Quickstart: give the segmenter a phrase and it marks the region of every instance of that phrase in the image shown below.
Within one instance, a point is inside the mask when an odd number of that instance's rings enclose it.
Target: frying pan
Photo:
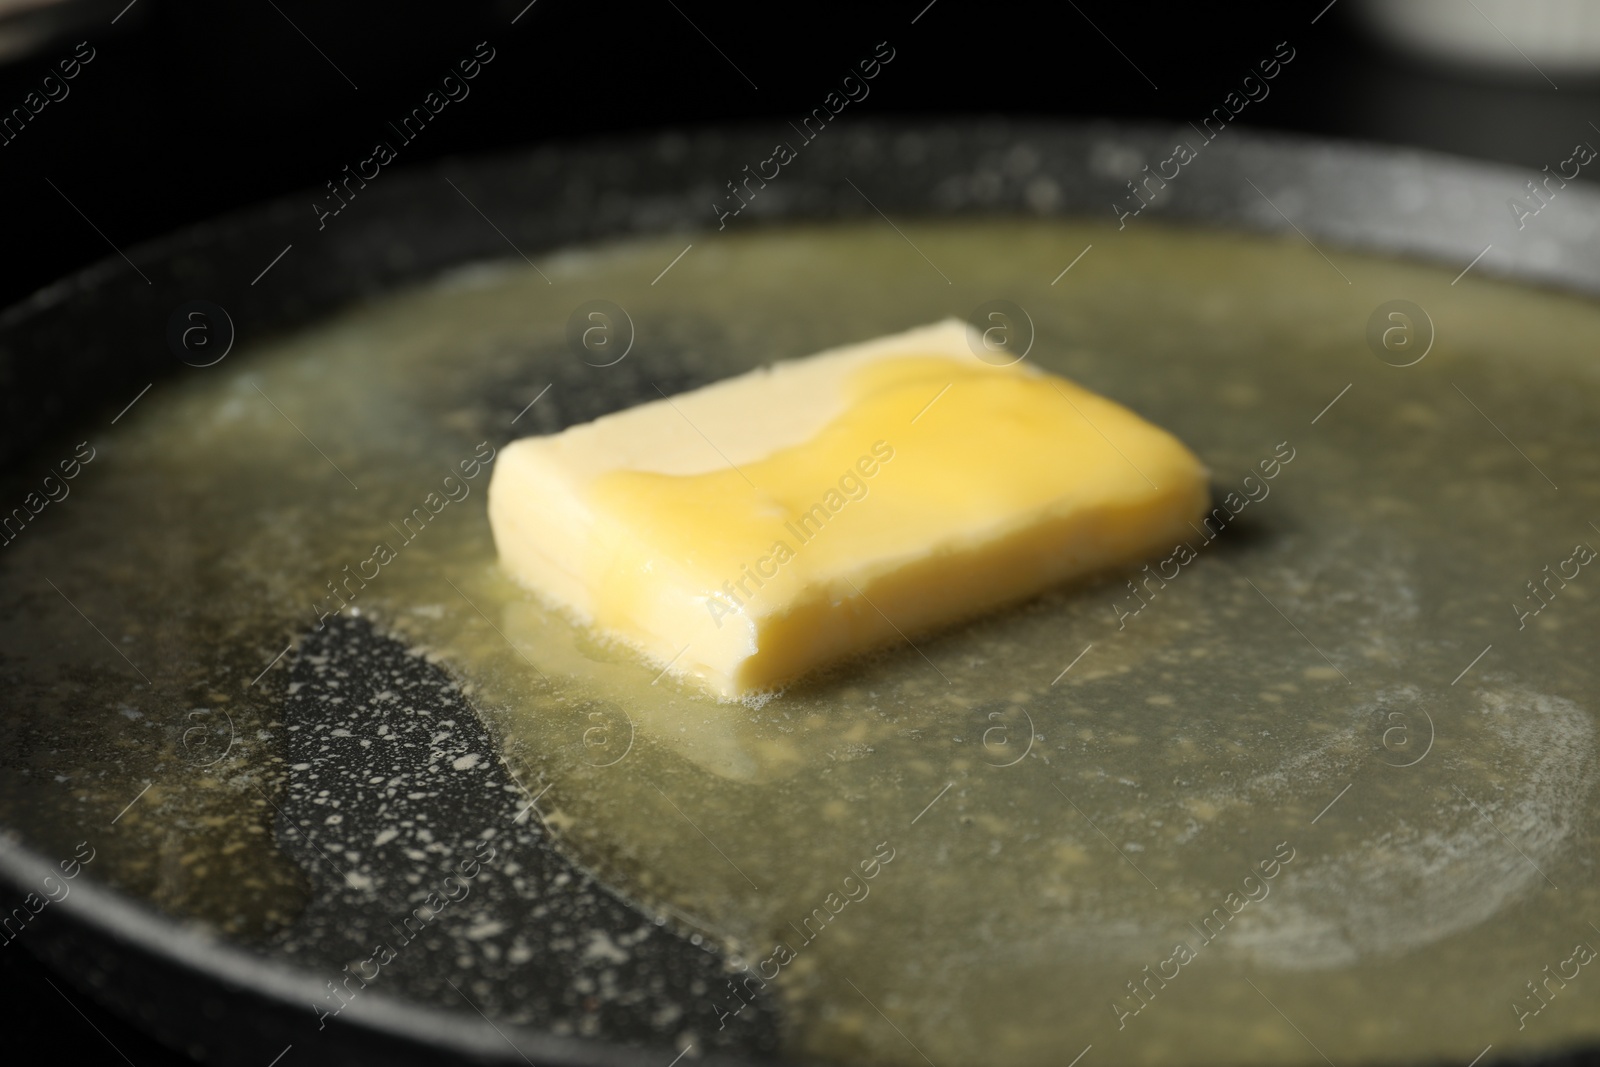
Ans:
[[[766,1061],[777,1046],[777,1013],[759,1001],[725,1032],[677,1022],[698,1015],[725,977],[717,948],[646,914],[566,860],[541,830],[531,794],[500,762],[484,761],[465,775],[436,775],[438,765],[493,746],[450,678],[353,618],[304,639],[288,667],[294,693],[281,707],[288,778],[274,803],[276,845],[299,866],[309,889],[295,921],[269,946],[228,937],[100,885],[91,865],[66,898],[43,909],[14,940],[74,986],[173,1046],[213,1063],[429,1063],[469,1061],[665,1066],[691,1041],[706,1063]],[[188,372],[171,341],[174,314],[205,300],[213,345],[272,334],[462,264],[618,237],[679,232],[713,242],[724,177],[769,154],[772,132],[672,132],[384,174],[336,224],[319,230],[309,194],[204,224],[100,262],[0,314],[0,467],[19,497],[39,457],[56,458],[76,427],[108,420],[152,383]],[[1526,181],[1515,171],[1407,151],[1226,131],[1131,226],[1162,220],[1303,236],[1325,244],[1465,266],[1492,244],[1499,252],[1477,271],[1600,295],[1600,195],[1575,187],[1563,190],[1563,226],[1521,231],[1506,202]],[[992,122],[870,124],[834,127],[729,225],[739,228],[822,220],[998,215],[1115,217],[1130,205],[1126,174],[1165,158],[1192,130]],[[402,679],[425,711],[401,721],[391,758],[424,784],[399,809],[446,847],[389,873],[445,882],[453,861],[487,840],[497,862],[514,855],[519,875],[470,879],[475,909],[527,933],[540,949],[529,958],[489,960],[442,923],[413,936],[396,927],[408,964],[368,986],[345,971],[374,910],[321,851],[310,817],[330,795],[353,822],[376,820],[367,779],[375,767],[354,738],[320,737],[318,692],[336,675],[359,698]],[[61,858],[41,848],[32,824],[14,821],[0,838],[0,870],[10,902],[39,889]],[[31,711],[6,695],[2,721],[15,728]],[[337,979],[350,994],[347,1008],[329,1015],[330,987]],[[21,774],[21,756],[3,753],[7,775]],[[1558,1062],[1593,1061],[1596,1050],[1576,1050]],[[380,905],[380,915],[406,915],[399,903]],[[846,179],[866,179],[871,202]]]

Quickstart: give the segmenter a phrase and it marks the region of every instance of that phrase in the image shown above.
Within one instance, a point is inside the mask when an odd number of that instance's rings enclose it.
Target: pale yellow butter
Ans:
[[[1207,474],[1198,459],[1176,438],[1103,397],[1024,363],[998,368],[975,357],[971,326],[950,321],[764,368],[681,395],[642,405],[554,435],[521,439],[501,450],[489,490],[489,516],[503,565],[519,580],[587,624],[636,648],[649,660],[731,699],[771,689],[823,664],[1027,597],[1055,583],[1171,548],[1207,509]]]

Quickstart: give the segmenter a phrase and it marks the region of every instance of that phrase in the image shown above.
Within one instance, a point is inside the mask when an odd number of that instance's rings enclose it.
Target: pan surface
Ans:
[[[72,490],[16,530],[6,549],[5,873],[29,905],[7,935],[170,1042],[227,1063],[292,1052],[330,1062],[489,1059],[597,1063],[784,1056],[866,1062],[1033,1062],[1090,1047],[1156,1062],[1307,1060],[1335,1039],[1335,1060],[1470,1058],[1486,1045],[1545,1055],[1594,1039],[1582,960],[1592,838],[1592,674],[1571,643],[1595,621],[1573,548],[1594,490],[1589,302],[1485,281],[1492,274],[1584,293],[1600,291],[1600,201],[1573,187],[1524,230],[1506,203],[1521,181],[1505,171],[1358,147],[1222,136],[1177,178],[1130,194],[1125,177],[1170,157],[1176,133],[990,124],[833,130],[730,219],[724,181],[772,153],[764,135],[671,135],[390,176],[322,232],[293,204],[210,225],[131,254],[151,285],[110,261],[8,313],[2,334],[10,499],[76,466]],[[1135,574],[973,629],[988,660],[950,634],[868,665],[865,683],[804,686],[759,710],[705,708],[607,651],[575,643],[492,578],[480,501],[493,448],[765,361],[983,306],[998,298],[1023,311],[1043,364],[1110,391],[1203,445],[1221,491],[1275,460],[1287,472],[1187,579],[1118,588]],[[634,346],[622,359],[569,343],[568,325],[600,300]],[[1172,917],[1189,916],[1214,978],[1183,981]],[[346,585],[373,551],[366,521],[395,527],[396,569]],[[756,979],[781,914],[796,930],[781,986]],[[530,676],[578,662],[613,688],[541,690]],[[832,884],[875,860],[875,902],[828,903]],[[423,538],[402,519],[428,493],[453,496]],[[1035,666],[1096,647],[1074,678]],[[1450,264],[1428,270],[1359,255],[1363,251]],[[1495,1011],[1481,1038],[1459,1022]]]

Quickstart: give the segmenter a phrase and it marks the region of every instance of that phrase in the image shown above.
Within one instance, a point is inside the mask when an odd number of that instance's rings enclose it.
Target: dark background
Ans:
[[[1488,79],[1432,65],[1375,43],[1353,11],[1359,0],[1149,4],[1080,0],[1055,9],[953,0],[905,0],[872,8],[655,0],[626,4],[561,0],[466,0],[434,5],[296,0],[134,0],[76,3],[31,54],[0,65],[0,114],[8,113],[85,39],[95,59],[0,152],[0,201],[5,207],[0,308],[72,271],[186,224],[291,193],[303,195],[308,222],[321,185],[355,163],[409,110],[482,40],[496,50],[465,101],[452,104],[400,153],[397,165],[601,135],[722,123],[783,124],[809,110],[883,40],[897,53],[850,117],[986,114],[1185,122],[1204,116],[1283,40],[1296,57],[1237,121],[1255,128],[1419,146],[1538,169],[1564,160],[1600,113],[1600,87],[1563,74],[1558,90],[1533,70]],[[48,1032],[56,1060],[152,1064],[176,1060],[81,998],[66,1002],[19,944],[0,952],[0,996],[18,1035]]]
[[[1297,57],[1237,121],[1247,126],[1407,144],[1538,167],[1563,160],[1600,112],[1600,93],[1563,75],[1559,92],[1535,72],[1488,82],[1442,70],[1374,43],[1352,10],[1359,0],[1326,1],[1133,4],[1086,0],[1054,9],[954,0],[905,0],[874,7],[712,3],[705,0],[646,0],[629,4],[536,0],[467,0],[431,5],[349,0],[334,4],[295,0],[135,0],[75,0],[84,22],[43,43],[33,55],[0,67],[0,113],[10,112],[83,39],[97,51],[62,101],[47,105],[0,154],[0,201],[8,207],[0,307],[87,263],[191,222],[300,190],[311,221],[313,190],[363,158],[457,61],[486,39],[497,53],[464,102],[452,104],[399,156],[402,167],[445,156],[673,126],[755,121],[776,127],[816,106],[857,61],[886,39],[897,54],[848,116],[984,114],[1188,121],[1205,115],[1283,40]]]

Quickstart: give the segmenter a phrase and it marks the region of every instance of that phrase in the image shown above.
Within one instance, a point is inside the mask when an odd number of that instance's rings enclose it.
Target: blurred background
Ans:
[[[960,0],[760,8],[717,0],[645,0],[627,5],[560,0],[465,0],[435,4],[290,0],[0,0],[0,195],[9,209],[0,299],[3,306],[89,262],[191,222],[295,191],[310,191],[357,162],[481,40],[496,54],[459,102],[402,149],[399,164],[630,131],[720,123],[783,124],[815,107],[859,58],[887,39],[896,56],[849,117],[984,114],[1182,122],[1202,118],[1284,41],[1295,59],[1236,120],[1244,126],[1424,147],[1538,169],[1565,161],[1580,138],[1600,139],[1600,6],[1589,0],[1315,0],[1141,5],[1079,0],[1052,9]],[[93,58],[63,80],[81,41]]]
[[[1310,0],[1149,5],[1077,0],[1053,8],[953,0],[896,0],[894,4],[757,6],[714,0],[642,0],[627,4],[541,0],[455,0],[449,5],[307,0],[0,0],[0,202],[7,208],[0,271],[0,306],[10,305],[73,270],[179,227],[268,199],[303,192],[308,219],[322,183],[360,160],[407,113],[482,41],[494,52],[469,89],[399,153],[396,165],[665,127],[744,123],[777,130],[817,105],[861,57],[886,40],[895,57],[849,117],[982,115],[1184,123],[1209,114],[1265,58],[1292,50],[1293,59],[1236,120],[1246,127],[1418,147],[1540,170],[1561,165],[1580,141],[1600,146],[1600,2],[1573,0]],[[12,1018],[49,1029],[58,1058],[149,1064],[179,1061],[86,1002],[69,1003],[17,948],[0,956],[0,993]]]

